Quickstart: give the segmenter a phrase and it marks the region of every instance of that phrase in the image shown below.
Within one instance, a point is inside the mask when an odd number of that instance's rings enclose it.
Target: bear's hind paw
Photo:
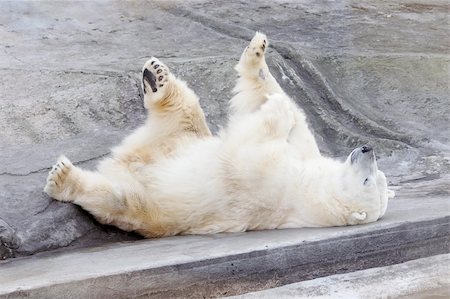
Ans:
[[[48,174],[47,181],[44,191],[50,196],[58,200],[63,201],[68,201],[64,198],[63,194],[67,187],[67,178],[71,172],[74,166],[65,156],[61,156]]]
[[[144,64],[142,71],[142,88],[145,96],[150,96],[154,97],[158,95],[156,94],[164,95],[164,88],[169,81],[170,73],[167,67],[160,61],[157,58],[153,57]]]

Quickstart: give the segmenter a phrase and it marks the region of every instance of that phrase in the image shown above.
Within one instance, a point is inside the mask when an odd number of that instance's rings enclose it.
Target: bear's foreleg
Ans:
[[[257,32],[248,46],[244,51],[236,68],[239,75],[238,81],[234,91],[238,93],[231,99],[231,106],[235,115],[240,115],[257,111],[270,95],[276,94],[284,96],[285,100],[291,103],[291,110],[294,114],[295,124],[289,134],[288,141],[295,149],[301,159],[308,159],[320,157],[320,152],[314,137],[307,124],[306,118],[302,110],[297,107],[286,95],[278,83],[270,72],[265,59],[265,55],[268,45],[267,39],[265,35]]]
[[[284,93],[281,87],[270,72],[265,59],[265,53],[268,46],[268,42],[267,38],[264,34],[257,32],[242,54],[239,62],[235,68],[238,74],[239,78],[234,89],[235,95],[231,100],[231,104],[232,110],[235,115],[239,115],[256,111],[266,100],[268,95],[279,93]]]
[[[247,144],[251,143],[258,144],[278,140],[285,142],[287,142],[290,132],[295,123],[295,115],[290,102],[286,95],[282,94],[275,94],[268,97],[267,102],[263,104],[259,110],[244,117],[236,118],[231,121],[226,135],[227,141],[231,144]]]
[[[292,108],[294,111],[295,124],[292,129],[290,133],[288,138],[288,142],[294,147],[299,158],[303,160],[310,159],[319,158],[321,155],[317,144],[313,134],[308,125],[306,119],[304,112],[302,111],[292,103]]]

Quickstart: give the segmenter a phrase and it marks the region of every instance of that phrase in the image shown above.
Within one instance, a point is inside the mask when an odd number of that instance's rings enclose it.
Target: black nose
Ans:
[[[362,149],[362,153],[364,153],[369,152],[373,150],[371,146],[367,145],[363,145],[365,146],[362,146],[361,151]]]

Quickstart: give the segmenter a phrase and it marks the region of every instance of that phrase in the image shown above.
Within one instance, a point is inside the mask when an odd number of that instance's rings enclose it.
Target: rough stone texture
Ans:
[[[100,225],[78,207],[52,201],[42,191],[47,171],[59,154],[64,153],[79,165],[90,168],[130,131],[141,123],[145,116],[141,100],[139,72],[144,62],[153,55],[162,59],[200,95],[211,128],[216,132],[226,121],[226,107],[235,78],[233,67],[246,44],[256,30],[266,32],[271,42],[268,57],[269,64],[285,89],[305,110],[324,154],[343,157],[356,146],[369,142],[375,146],[379,159],[379,166],[387,175],[400,200],[420,197],[432,206],[434,196],[449,198],[450,162],[449,95],[448,91],[449,73],[448,5],[446,1],[311,1],[263,1],[228,1],[217,5],[216,1],[107,2],[98,1],[76,2],[4,2],[0,6],[0,161],[0,258],[19,256],[66,246],[89,246],[114,241],[135,240],[138,236]]]

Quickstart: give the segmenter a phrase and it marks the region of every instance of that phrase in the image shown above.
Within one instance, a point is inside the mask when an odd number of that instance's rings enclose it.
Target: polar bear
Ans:
[[[77,204],[90,213],[101,223],[114,225],[124,230],[137,232],[146,237],[157,237],[181,234],[204,234],[253,230],[352,225],[376,221],[386,212],[388,197],[394,196],[388,190],[385,176],[377,167],[373,149],[367,145],[357,148],[342,162],[322,156],[306,121],[305,115],[285,93],[270,72],[265,60],[268,41],[264,34],[256,33],[235,67],[239,77],[231,103],[231,112],[228,125],[218,136],[212,136],[196,95],[184,82],[176,78],[162,62],[154,57],[146,62],[142,71],[142,86],[144,93],[144,104],[149,114],[146,123],[123,141],[121,145],[112,150],[112,156],[100,162],[97,171],[88,171],[75,166],[62,155],[48,175],[45,192],[57,200]]]

